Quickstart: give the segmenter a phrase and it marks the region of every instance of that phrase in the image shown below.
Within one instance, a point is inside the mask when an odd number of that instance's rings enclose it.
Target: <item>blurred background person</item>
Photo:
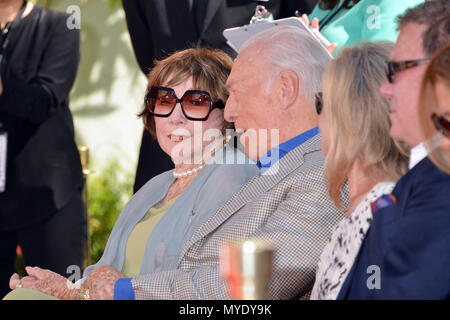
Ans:
[[[154,59],[161,60],[173,52],[193,46],[217,48],[224,51],[234,58],[237,53],[226,44],[226,40],[222,34],[224,29],[241,26],[248,24],[255,11],[256,5],[263,4],[273,15],[274,19],[293,16],[296,10],[303,12],[310,12],[316,0],[272,0],[268,2],[264,1],[244,0],[169,0],[165,1],[147,0],[123,0],[123,7],[125,11],[127,23],[135,55],[142,71],[146,76],[153,67]],[[134,193],[150,179],[160,173],[173,168],[172,162],[167,154],[161,150],[156,141],[152,138],[148,131],[144,130],[140,148],[134,187]]]
[[[0,123],[7,136],[6,183],[4,191],[0,193],[0,296],[9,291],[8,281],[15,267],[16,247],[21,246],[25,263],[50,268],[59,274],[66,274],[68,265],[76,265],[82,268],[83,252],[86,236],[86,221],[81,194],[83,184],[79,154],[74,141],[74,129],[69,104],[69,96],[77,71],[80,56],[79,51],[80,31],[76,29],[69,30],[66,23],[69,15],[40,8],[22,0],[0,0],[1,41],[0,92]]]
[[[311,299],[335,299],[358,253],[359,249],[372,220],[371,203],[383,195],[391,193],[395,183],[408,170],[408,149],[390,137],[389,102],[379,93],[379,87],[385,78],[384,65],[393,46],[393,43],[384,43],[364,42],[355,47],[350,47],[342,50],[337,59],[331,61],[325,73],[323,88],[323,96],[317,95],[316,107],[319,114],[319,126],[322,137],[322,149],[326,157],[324,169],[330,195],[337,206],[344,207],[341,200],[344,184],[348,181],[350,203],[347,209],[346,217],[335,226],[330,242],[326,245],[321,255]]]
[[[85,273],[86,279],[81,290],[90,290],[92,299],[112,299],[116,281],[121,278],[129,278],[177,268],[182,249],[195,232],[210,216],[214,211],[249,179],[259,171],[242,153],[230,146],[219,152],[208,162],[211,152],[215,150],[222,150],[226,128],[231,126],[224,119],[224,108],[228,95],[225,85],[233,60],[220,50],[194,48],[180,51],[157,63],[149,75],[145,106],[141,113],[146,128],[175,163],[175,169],[161,174],[147,182],[132,198],[122,211],[111,234],[102,257],[96,264],[88,267]],[[30,276],[19,280],[17,273],[11,277],[11,289],[17,288],[4,299],[50,299],[49,295],[63,299],[75,299],[81,291],[76,289],[68,290],[66,279],[50,271],[37,268],[26,268]],[[131,281],[127,279],[116,287],[116,299],[133,292]],[[220,135],[211,142],[207,137],[209,130],[214,130]],[[105,296],[105,291],[111,295]]]
[[[363,41],[390,41],[395,42],[398,35],[395,22],[398,16],[410,7],[413,7],[425,1],[423,0],[398,0],[394,1],[390,0],[319,0],[309,16],[303,15],[304,20],[307,24],[311,23],[314,27],[318,28],[327,40],[332,43],[337,43],[337,49],[333,51],[333,55],[337,55],[339,51],[347,46],[351,46]]]
[[[441,146],[430,153],[429,157],[437,167],[448,174],[450,174],[450,43],[442,49],[431,59],[425,72],[422,84],[420,99],[419,118],[422,130],[426,139],[431,139],[439,132],[441,135],[439,142]]]

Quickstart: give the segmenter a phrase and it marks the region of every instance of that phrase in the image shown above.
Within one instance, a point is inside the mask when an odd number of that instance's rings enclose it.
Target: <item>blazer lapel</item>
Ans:
[[[175,40],[175,44],[171,44],[171,48],[173,45],[175,50],[179,45],[186,46],[188,41],[190,45],[190,42],[196,43],[199,34],[197,31],[195,20],[191,9],[189,6],[189,0],[156,0],[154,5],[156,5],[154,9],[158,15],[164,15],[160,19],[161,29],[157,32],[163,32],[166,34],[176,38],[177,34],[182,34],[179,40]],[[187,43],[181,43],[181,39]]]
[[[267,171],[261,177],[262,182],[265,187],[265,191],[268,191],[276,185],[284,178],[290,174],[295,170],[304,164],[304,156],[309,153],[320,150],[321,148],[321,137],[319,133],[304,143],[298,146],[289,152],[281,159],[276,163]]]
[[[209,217],[207,221],[200,226],[198,230],[194,231],[192,236],[185,244],[178,259],[178,264],[179,264],[187,251],[193,244],[214,230],[252,199],[257,195],[264,191],[264,185],[260,183],[258,175],[255,175],[243,186],[227,201],[221,206]]]
[[[303,144],[295,148],[278,161],[279,166],[273,167],[261,176],[257,175],[252,178],[214,213],[193,235],[193,236],[185,245],[179,258],[179,263],[187,251],[194,243],[208,235],[221,225],[246,204],[260,195],[268,191],[279,183],[283,179],[295,170],[304,164],[304,155],[310,152],[320,150],[321,146],[321,140],[320,135],[316,135]]]
[[[225,0],[214,0],[212,1],[208,1],[208,5],[203,25],[199,33],[199,39],[201,39],[204,33],[205,32],[212,21],[215,15],[219,8]]]

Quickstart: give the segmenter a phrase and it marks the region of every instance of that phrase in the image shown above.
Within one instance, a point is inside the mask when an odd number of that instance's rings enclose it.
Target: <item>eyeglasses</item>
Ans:
[[[223,109],[225,105],[222,100],[220,100],[213,102],[209,93],[205,91],[195,90],[187,90],[179,100],[172,88],[162,87],[151,87],[145,98],[145,104],[151,114],[157,117],[169,117],[172,113],[177,103],[181,103],[182,112],[187,119],[195,121],[203,121],[207,120],[212,110],[216,108]]]
[[[399,62],[395,62],[387,61],[386,64],[385,70],[387,78],[389,82],[389,83],[393,83],[395,78],[395,74],[408,69],[427,63],[429,60],[428,58],[426,59],[416,60],[412,60]]]
[[[323,94],[322,92],[318,92],[316,93],[315,94],[315,106],[317,114],[320,115],[321,112],[323,107]]]
[[[443,117],[444,116],[439,116],[433,113],[431,116],[431,118],[437,130],[441,132],[445,136],[450,138],[450,122]]]

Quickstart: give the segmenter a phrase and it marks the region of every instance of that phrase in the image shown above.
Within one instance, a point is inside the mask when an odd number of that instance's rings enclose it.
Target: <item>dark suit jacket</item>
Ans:
[[[374,212],[372,224],[361,247],[360,252],[337,298],[342,299],[450,299],[450,176],[439,170],[429,159],[425,158],[405,175],[394,188],[393,193],[397,199],[397,203]],[[367,268],[372,265],[378,266],[380,271],[380,289],[369,289],[366,282],[373,284],[375,272]]]
[[[126,15],[128,28],[136,57],[142,71],[146,74],[152,69],[154,59],[161,59],[176,51],[192,46],[218,48],[235,57],[236,53],[227,45],[222,33],[224,29],[248,24],[255,11],[256,6],[258,2],[254,0],[219,0],[207,1],[203,22],[199,28],[193,14],[189,11],[189,0],[123,0],[123,5]],[[315,4],[315,0],[272,0],[267,3],[263,3],[269,11],[273,13],[275,19],[294,15],[295,10],[309,13]]]
[[[22,19],[16,28],[11,29],[9,39],[10,43],[5,54],[6,63],[1,65],[1,74],[4,90],[0,98],[0,120],[5,126],[8,133],[8,140],[6,192],[0,194],[0,230],[10,230],[20,228],[43,220],[54,214],[71,200],[72,196],[82,188],[82,180],[80,159],[74,140],[74,132],[71,113],[68,106],[70,90],[75,78],[79,61],[79,46],[80,34],[79,30],[69,30],[66,24],[69,14],[46,10],[35,6],[28,16]]]
[[[127,23],[136,57],[143,74],[148,74],[153,65],[154,59],[162,59],[174,52],[193,46],[218,48],[226,52],[234,58],[237,54],[227,45],[222,33],[224,29],[248,24],[255,11],[258,2],[253,0],[203,0],[207,4],[199,24],[190,10],[188,0],[123,0],[123,6],[125,11]],[[151,178],[174,167],[172,162],[145,130],[142,140],[134,189],[135,192]],[[311,11],[316,2],[315,0],[272,0],[268,2],[261,2],[273,14],[275,19],[284,17],[293,16],[296,10],[307,13]]]

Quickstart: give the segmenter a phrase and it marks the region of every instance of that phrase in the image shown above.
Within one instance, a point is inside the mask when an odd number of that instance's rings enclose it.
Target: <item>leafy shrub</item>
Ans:
[[[94,173],[88,176],[88,203],[89,219],[90,249],[90,264],[96,263],[102,255],[108,239],[114,225],[119,215],[126,203],[132,195],[133,178],[130,173],[123,174],[123,170],[117,160],[113,159],[102,171],[101,174]]]

